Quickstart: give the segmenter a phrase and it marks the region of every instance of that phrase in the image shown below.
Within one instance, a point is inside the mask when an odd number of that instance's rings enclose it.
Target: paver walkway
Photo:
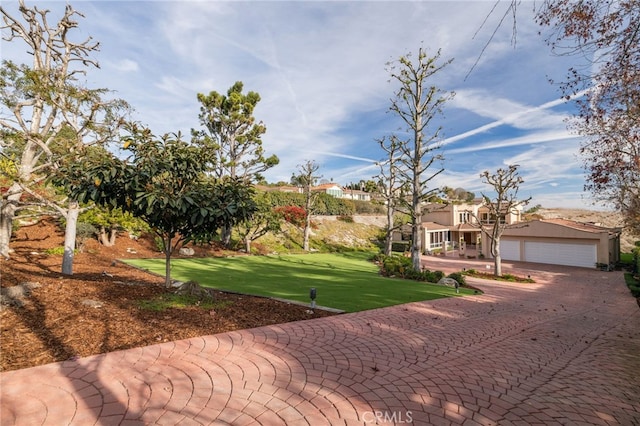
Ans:
[[[200,424],[323,425],[404,424],[431,425],[640,424],[640,310],[626,288],[621,273],[572,268],[545,268],[546,272],[522,269],[520,273],[531,273],[538,283],[525,285],[475,281],[485,291],[484,295],[407,304],[396,307],[189,339],[0,374],[1,425],[114,425],[121,424],[196,425]]]

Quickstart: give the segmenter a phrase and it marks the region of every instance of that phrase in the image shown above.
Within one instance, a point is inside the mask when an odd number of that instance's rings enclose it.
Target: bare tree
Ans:
[[[377,141],[382,149],[387,154],[386,159],[378,163],[381,171],[377,177],[379,183],[378,188],[378,192],[385,204],[386,210],[386,216],[385,239],[383,253],[388,256],[392,254],[393,238],[393,233],[403,225],[396,221],[396,213],[399,212],[400,205],[405,197],[406,191],[406,185],[399,179],[397,167],[398,158],[400,146],[395,138],[382,138]]]
[[[438,153],[441,127],[434,126],[433,119],[442,113],[443,105],[454,96],[454,93],[441,90],[432,83],[434,76],[453,61],[450,60],[440,63],[440,51],[433,57],[428,56],[426,51],[421,46],[415,60],[410,53],[401,57],[397,61],[387,64],[392,81],[399,83],[400,87],[391,101],[390,111],[396,114],[403,123],[405,136],[393,135],[390,138],[391,143],[397,145],[398,154],[395,171],[399,180],[407,185],[408,191],[407,197],[398,199],[403,209],[407,211],[411,218],[412,236],[411,254],[413,267],[417,270],[421,270],[421,235],[420,231],[423,202],[439,192],[439,188],[429,189],[428,184],[445,169],[437,165],[444,157]]]
[[[502,235],[508,224],[506,219],[507,215],[517,211],[519,207],[528,204],[532,197],[522,200],[518,200],[518,191],[524,180],[518,173],[518,165],[510,165],[507,169],[499,168],[494,174],[490,174],[489,171],[484,171],[480,176],[484,183],[491,185],[496,195],[493,199],[483,193],[482,196],[485,205],[489,210],[489,219],[494,222],[488,226],[476,217],[476,219],[488,237],[491,245],[490,248],[491,254],[494,259],[494,274],[497,276],[502,276],[500,248],[500,242]]]
[[[309,244],[311,229],[311,219],[317,193],[313,193],[312,188],[321,177],[315,173],[319,170],[319,166],[314,160],[306,160],[304,163],[298,166],[299,173],[297,175],[293,175],[291,180],[292,184],[296,185],[302,188],[305,198],[305,225],[303,233],[303,250],[308,251],[310,250]]]
[[[71,30],[78,27],[76,16],[83,17],[68,4],[57,25],[50,25],[47,17],[50,11],[25,7],[24,0],[19,1],[20,18],[12,16],[1,6],[3,39],[9,42],[24,42],[26,51],[34,58],[30,66],[3,59],[0,74],[0,101],[3,107],[0,117],[0,146],[8,166],[1,169],[10,183],[8,190],[2,194],[0,209],[0,254],[8,258],[12,224],[17,212],[28,207],[22,200],[24,193],[28,194],[40,204],[54,209],[68,220],[65,238],[65,253],[62,270],[66,274],[72,274],[73,251],[75,247],[75,225],[79,211],[78,203],[70,198],[66,207],[37,190],[61,163],[82,159],[88,144],[105,144],[117,132],[128,106],[122,100],[103,100],[106,89],[88,89],[79,82],[79,76],[86,74],[87,70],[99,65],[89,56],[99,48],[90,38],[82,42],[76,42],[71,37]]]

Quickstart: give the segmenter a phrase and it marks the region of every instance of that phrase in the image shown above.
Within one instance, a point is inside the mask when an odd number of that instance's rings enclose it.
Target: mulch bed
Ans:
[[[117,259],[161,257],[150,239],[133,240],[126,236],[119,237],[115,247],[104,247],[94,240],[87,242],[83,252],[74,256],[74,273],[71,277],[61,274],[62,256],[45,254],[46,249],[63,246],[64,232],[53,219],[48,219],[31,226],[24,226],[15,233],[10,246],[14,251],[11,260],[1,260],[1,286],[5,288],[28,283],[22,306],[3,307],[0,313],[0,371],[19,369],[112,351],[260,326],[327,316],[336,314],[320,310],[311,311],[306,307],[270,299],[214,291],[216,307],[207,310],[196,306],[155,311],[140,308],[140,302],[166,294],[162,278],[128,266]],[[196,248],[196,255],[217,255],[214,248]]]

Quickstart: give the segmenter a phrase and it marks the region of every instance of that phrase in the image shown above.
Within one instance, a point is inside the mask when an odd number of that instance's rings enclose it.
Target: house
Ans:
[[[507,225],[502,235],[500,245],[500,253],[503,260],[521,261],[584,267],[615,264],[620,259],[620,239],[621,229],[601,227],[595,224],[578,222],[562,219],[537,220],[522,222],[522,210],[518,209],[500,217],[501,222]],[[490,239],[486,232],[482,232],[482,225],[486,230],[490,229],[496,219],[490,215],[490,211],[481,198],[470,203],[450,204],[441,204],[433,203],[425,205],[422,216],[422,232],[423,252],[428,253],[446,247],[456,250],[460,255],[474,253],[491,259]]]
[[[423,250],[426,252],[441,248],[446,241],[454,248],[474,248],[481,242],[481,229],[479,222],[485,225],[493,224],[494,218],[490,217],[490,210],[484,203],[484,199],[477,199],[471,202],[459,203],[428,203],[423,206],[422,221],[422,232]],[[512,224],[521,221],[521,209],[517,209],[499,218],[503,223]]]
[[[620,258],[620,242],[621,228],[606,228],[590,223],[584,223],[563,219],[547,219],[530,221],[512,225],[507,227],[502,235],[500,246],[500,255],[503,260],[508,260],[585,267],[592,267],[616,264]],[[485,234],[482,240],[482,252],[487,257],[489,250],[489,241]]]
[[[371,201],[371,193],[365,191],[359,190],[350,189],[345,187],[343,190],[343,194],[342,198],[347,199],[359,201]]]
[[[324,183],[311,188],[311,192],[320,192],[325,193],[332,196],[336,198],[344,198],[344,193],[343,189],[340,185],[333,183]]]
[[[312,191],[317,192],[323,192],[336,198],[345,199],[364,201],[371,201],[371,194],[367,192],[360,190],[355,190],[344,187],[334,183],[325,183],[311,188]]]

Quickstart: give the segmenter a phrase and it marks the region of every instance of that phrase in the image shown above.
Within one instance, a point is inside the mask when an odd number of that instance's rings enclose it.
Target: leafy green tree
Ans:
[[[351,183],[345,187],[352,190],[359,190],[370,193],[376,193],[378,190],[378,183],[374,180],[361,180],[357,183]]]
[[[401,133],[391,135],[389,139],[391,144],[398,147],[394,167],[398,180],[408,189],[407,196],[397,198],[401,208],[411,216],[412,240],[411,254],[413,267],[417,270],[421,270],[421,234],[420,230],[423,202],[432,197],[440,191],[436,188],[428,189],[429,183],[444,170],[438,163],[444,158],[438,152],[441,127],[433,125],[434,118],[441,114],[444,104],[454,96],[453,92],[445,92],[432,83],[435,75],[443,70],[452,60],[440,63],[440,50],[433,56],[428,56],[425,49],[420,47],[415,61],[410,53],[402,56],[397,61],[387,64],[392,81],[400,85],[391,102],[390,110],[399,118],[402,124]]]
[[[266,193],[261,192],[256,194],[254,199],[256,206],[256,211],[250,219],[241,221],[237,226],[237,231],[245,245],[245,250],[249,255],[251,252],[251,243],[261,237],[269,233],[278,233],[281,229],[283,221],[283,216],[271,203]]]
[[[313,213],[314,205],[318,197],[318,193],[312,191],[312,188],[321,177],[315,173],[319,170],[319,166],[314,160],[306,160],[304,163],[298,166],[298,174],[292,175],[291,184],[301,187],[305,198],[304,208],[306,212],[305,225],[303,233],[303,250],[309,251],[309,243],[311,231],[311,217]]]
[[[101,206],[95,206],[80,214],[78,218],[78,222],[93,225],[98,240],[101,244],[108,247],[115,245],[118,232],[123,230],[128,231],[133,235],[138,235],[149,228],[146,223],[140,219],[133,216],[131,212],[125,212],[120,208],[108,208]]]
[[[12,16],[4,7],[0,6],[3,39],[8,42],[22,43],[32,58],[31,66],[3,59],[0,71],[0,144],[2,156],[12,164],[10,168],[3,167],[2,172],[9,184],[0,201],[0,255],[9,258],[9,244],[13,220],[19,212],[35,205],[46,206],[64,217],[67,223],[62,272],[71,275],[75,240],[75,226],[80,209],[75,199],[67,197],[48,197],[37,189],[59,164],[70,161],[83,161],[86,146],[105,144],[117,131],[128,108],[125,102],[115,99],[106,99],[107,90],[87,88],[84,83],[86,72],[98,65],[90,56],[98,50],[98,43],[92,42],[90,38],[83,42],[74,41],[73,33],[79,25],[75,17],[82,16],[69,5],[65,6],[64,13],[56,25],[51,25],[47,18],[49,11],[27,6],[20,0],[18,7],[19,14]]]
[[[226,96],[215,91],[211,92],[207,95],[199,93],[197,97],[201,104],[199,118],[204,130],[198,131],[193,130],[194,139],[210,149],[213,157],[211,161],[213,172],[218,178],[227,177],[234,179],[238,178],[249,183],[256,183],[263,180],[263,172],[279,163],[278,157],[273,155],[266,158],[261,139],[266,130],[265,124],[256,121],[253,114],[260,97],[258,93],[251,91],[246,94],[242,93],[243,83],[238,80],[227,92]],[[223,225],[221,239],[223,243],[228,246],[231,235],[231,226]]]
[[[178,246],[197,238],[212,237],[223,224],[233,224],[250,219],[256,208],[253,199],[253,188],[242,180],[227,178],[215,179],[207,176],[207,165],[210,160],[210,151],[181,140],[180,135],[165,135],[158,139],[149,130],[131,126],[130,135],[124,138],[124,148],[131,151],[131,157],[124,161],[113,155],[106,155],[91,165],[67,165],[64,174],[57,177],[57,182],[65,186],[76,199],[82,202],[92,201],[100,205],[118,208],[144,220],[155,234],[162,240],[166,263],[165,286],[170,287],[171,255]]]
[[[447,201],[454,202],[454,203],[461,202],[472,202],[475,198],[475,193],[467,191],[463,188],[459,187],[454,189],[446,186],[442,188],[442,192],[446,197]]]

